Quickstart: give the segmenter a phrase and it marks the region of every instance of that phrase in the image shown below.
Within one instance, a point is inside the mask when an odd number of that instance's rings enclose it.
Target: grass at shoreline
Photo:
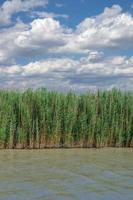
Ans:
[[[82,95],[77,95],[72,92],[65,94],[54,92],[50,92],[43,88],[34,91],[30,89],[24,92],[16,91],[4,91],[0,90],[0,148],[49,148],[53,148],[90,147],[133,147],[133,92],[124,92],[114,89],[111,91],[99,91],[96,93],[89,92]]]

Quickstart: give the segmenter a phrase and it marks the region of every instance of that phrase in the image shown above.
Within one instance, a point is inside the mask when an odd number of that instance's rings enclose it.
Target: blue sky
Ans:
[[[131,6],[133,3],[133,1],[131,0],[101,0],[103,1],[95,0],[92,1],[88,0],[57,0],[59,1],[53,0],[49,0],[49,4],[45,8],[41,6],[41,7],[36,8],[33,10],[37,10],[51,12],[63,14],[65,13],[66,14],[70,17],[69,18],[68,20],[60,19],[61,22],[66,25],[71,27],[75,27],[76,25],[87,17],[91,17],[97,15],[103,11],[105,7],[112,7],[114,4],[119,5],[122,7],[123,11],[133,13],[133,8],[131,8]],[[17,16],[21,16],[24,22],[28,22],[30,20],[27,14],[19,12],[19,14],[15,14],[15,17],[12,18],[14,18]],[[1,6],[5,1],[6,0],[1,0],[0,2]]]
[[[75,27],[76,25],[87,17],[91,17],[97,15],[103,11],[105,7],[112,7],[114,4],[119,5],[122,7],[123,11],[125,11],[133,13],[133,8],[131,8],[131,6],[133,3],[133,1],[131,0],[101,0],[103,1],[95,0],[92,1],[88,0],[57,0],[59,1],[53,0],[49,0],[49,3],[46,8],[40,7],[34,9],[43,11],[52,12],[63,14],[65,13],[65,14],[69,15],[69,19],[67,20],[59,20],[61,21],[65,24],[72,27]],[[24,12],[23,14],[22,12],[21,16],[24,21],[27,21],[27,18]],[[0,0],[1,4],[5,1],[4,0]],[[20,13],[17,15],[20,16]],[[55,5],[59,5],[59,7],[57,6]]]
[[[110,7],[115,4],[116,4],[120,5],[123,9],[125,11],[133,11],[133,9],[131,9],[131,4],[132,6],[133,2],[132,0],[91,0],[61,0],[59,1],[51,0],[49,5],[48,8],[49,11],[64,13],[68,14],[70,16],[70,20],[69,20],[63,22],[72,27],[75,26],[81,21],[88,17],[94,16],[102,12],[105,7]],[[57,2],[57,4],[61,4],[64,5],[60,8],[59,8],[55,6],[55,2]]]
[[[71,89],[80,92],[99,89],[109,89],[116,87],[121,89],[132,90],[133,86],[133,57],[132,53],[133,47],[133,0],[92,0],[37,0],[1,0],[0,3],[0,88],[13,88],[24,89],[30,87],[32,88],[45,87],[56,90],[67,91]]]

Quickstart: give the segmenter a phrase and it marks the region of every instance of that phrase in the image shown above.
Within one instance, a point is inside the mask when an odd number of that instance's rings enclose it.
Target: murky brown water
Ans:
[[[0,150],[0,200],[133,200],[133,149],[117,149],[109,148],[107,149],[77,149],[43,150]]]

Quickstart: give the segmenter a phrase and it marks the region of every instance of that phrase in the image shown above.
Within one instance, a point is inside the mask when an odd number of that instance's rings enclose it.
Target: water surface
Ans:
[[[43,150],[0,150],[0,200],[133,200],[133,149],[128,149],[108,148],[106,149],[65,149]]]

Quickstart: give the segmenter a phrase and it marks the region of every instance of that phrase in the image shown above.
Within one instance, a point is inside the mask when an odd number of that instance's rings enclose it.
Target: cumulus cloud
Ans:
[[[0,60],[4,60],[9,57],[13,56],[15,60],[19,56],[23,56],[27,58],[31,58],[37,55],[54,54],[83,54],[87,54],[92,51],[105,51],[105,49],[112,49],[125,50],[133,48],[133,17],[128,13],[123,13],[121,7],[117,5],[115,5],[110,8],[105,8],[104,12],[94,17],[88,18],[84,20],[77,26],[75,30],[68,27],[64,27],[59,21],[54,19],[50,17],[41,18],[33,20],[30,24],[23,25],[23,29],[19,29],[16,25],[13,27],[5,29],[0,31],[0,45],[5,48],[0,48]],[[41,13],[46,15],[49,13]],[[25,26],[28,27],[25,30]],[[51,13],[48,14],[51,15]]]
[[[133,89],[133,57],[124,57],[118,56],[114,57],[104,58],[104,55],[98,54],[98,52],[92,52],[89,56],[83,57],[78,60],[66,58],[58,59],[57,58],[53,59],[47,59],[47,60],[30,63],[26,65],[20,66],[22,65],[13,65],[9,67],[0,67],[0,80],[4,80],[6,87],[21,88],[33,87],[35,88],[40,86],[46,87],[50,89],[64,90],[68,90],[72,89],[77,91],[81,90],[82,92],[87,90],[94,89],[99,89],[97,88],[106,89],[116,87],[123,89]],[[0,81],[0,86],[3,87],[2,81]]]
[[[87,18],[77,25],[77,27],[70,32],[65,32],[65,34],[60,36],[61,39],[65,39],[65,41],[64,45],[58,46],[56,47],[55,52],[53,48],[52,50],[53,52],[60,53],[86,53],[90,52],[91,49],[95,50],[99,49],[103,50],[108,49],[121,49],[126,50],[132,48],[133,46],[132,39],[133,41],[133,18],[131,14],[123,12],[121,7],[117,5],[115,5],[110,8],[105,8],[103,12],[99,15],[95,16],[96,17]],[[37,21],[38,25],[42,21]],[[53,22],[55,23],[59,22],[57,20]],[[41,38],[40,36],[40,40],[41,42]],[[60,27],[62,27],[61,24]],[[44,15],[46,14],[45,12]]]
[[[45,18],[43,19],[38,19],[34,20],[31,24],[31,28],[28,30],[20,33],[20,35],[15,39],[15,43],[19,49],[24,50],[24,52],[28,53],[32,52],[31,53],[33,56],[34,50],[36,54],[45,53],[51,53],[60,46],[64,46],[67,42],[67,40],[69,33],[70,30],[61,26],[59,22],[51,18]]]
[[[40,6],[46,6],[46,5],[48,2],[48,0],[27,0],[29,1],[25,0],[8,0],[4,2],[0,7],[0,25],[7,25],[11,23],[11,18],[14,13],[17,13],[21,11],[28,11],[33,8]]]
[[[75,34],[73,42],[73,46],[77,46],[77,48],[82,49],[84,50],[94,48],[92,49],[99,48],[120,48],[127,49],[131,47],[133,47],[132,43],[133,37],[133,17],[128,13],[123,13],[121,7],[117,5],[115,5],[110,8],[105,8],[104,12],[101,14],[91,18],[87,18],[78,25]]]
[[[51,18],[47,18],[43,19],[38,19],[34,20],[31,24],[24,24],[24,23],[20,21],[14,26],[7,29],[6,28],[1,30],[0,33],[0,64],[7,64],[13,60],[17,60],[19,56],[20,57],[32,58],[35,56],[40,55],[38,56],[43,55],[47,53],[53,53],[59,46],[63,46],[67,43],[67,39],[69,36],[70,29],[65,28],[60,25],[59,21],[55,20]]]
[[[21,53],[16,44],[15,43],[15,38],[16,38],[21,34],[19,33],[25,30],[25,31],[27,30],[29,26],[25,24],[20,21],[14,26],[9,28],[8,27],[8,31],[5,27],[5,29],[1,29],[0,32],[0,65],[7,65],[15,63],[17,58]]]
[[[35,19],[30,24],[25,24],[19,20],[14,26],[7,28],[2,28],[0,31],[0,87],[13,88],[18,87],[16,88],[38,87],[42,86],[51,89],[65,90],[74,89],[77,91],[83,91],[100,88],[102,89],[116,87],[124,89],[133,89],[133,57],[121,56],[108,56],[106,53],[106,49],[113,49],[124,50],[133,48],[133,18],[131,14],[123,12],[120,6],[115,5],[110,8],[105,8],[102,14],[92,17],[84,19],[75,29],[73,29],[64,26],[55,18],[54,13],[40,12],[38,14],[39,18]],[[22,3],[29,2],[20,10],[25,10],[30,9],[30,2],[35,2],[34,6],[43,1],[22,1],[18,0]],[[29,59],[25,65],[19,64],[19,59]],[[10,11],[9,22],[11,16],[14,11]],[[14,2],[15,0],[9,1]],[[48,56],[52,58],[47,58]]]

